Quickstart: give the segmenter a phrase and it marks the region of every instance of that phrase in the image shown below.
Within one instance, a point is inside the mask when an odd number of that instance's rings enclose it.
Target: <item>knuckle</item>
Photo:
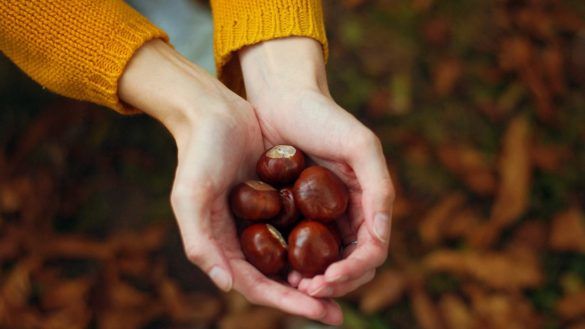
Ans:
[[[195,182],[191,183],[176,183],[173,187],[171,194],[170,200],[173,207],[177,207],[182,205],[186,203],[190,203],[200,201],[209,196],[213,188],[211,182]]]
[[[387,248],[380,246],[376,253],[374,254],[372,258],[373,258],[374,267],[376,268],[384,264],[387,258],[388,252]]]
[[[388,177],[381,180],[380,189],[379,193],[382,198],[385,199],[389,200],[390,202],[394,202],[396,195],[395,190],[393,186],[392,180]]]
[[[192,263],[196,265],[200,265],[202,262],[204,258],[205,254],[204,250],[198,246],[194,244],[189,244],[185,246],[185,253],[188,260]]]
[[[364,129],[354,137],[354,144],[356,148],[361,150],[365,149],[369,149],[373,147],[381,149],[381,143],[379,139],[370,129]]]

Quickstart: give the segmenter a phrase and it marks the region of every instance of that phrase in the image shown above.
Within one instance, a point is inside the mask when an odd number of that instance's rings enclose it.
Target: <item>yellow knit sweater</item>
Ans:
[[[121,0],[0,0],[0,50],[33,79],[49,90],[71,98],[89,101],[109,107],[122,113],[131,113],[135,111],[121,103],[117,95],[117,85],[126,65],[136,50],[148,40],[160,38],[168,42],[167,35]],[[233,59],[233,53],[242,47],[266,40],[294,35],[311,37],[321,42],[326,55],[327,48],[320,0],[211,0],[214,19],[214,50],[218,75],[229,86],[237,90],[241,88],[241,74],[238,61]]]

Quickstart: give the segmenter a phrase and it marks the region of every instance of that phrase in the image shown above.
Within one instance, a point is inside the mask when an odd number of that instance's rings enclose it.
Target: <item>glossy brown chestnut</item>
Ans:
[[[229,199],[231,209],[237,217],[252,221],[267,220],[275,216],[280,212],[281,208],[280,198],[278,190],[263,182],[259,181],[250,180],[235,186],[231,191]]]
[[[282,188],[279,193],[282,207],[280,213],[274,218],[269,222],[279,229],[284,229],[288,228],[294,224],[298,220],[299,216],[299,212],[296,207],[294,199],[294,195],[291,188]]]
[[[335,236],[324,224],[316,221],[305,220],[299,223],[291,232],[288,239],[288,258],[292,268],[307,277],[311,277],[318,274],[322,274],[328,266],[339,258],[339,245]]]
[[[270,224],[255,224],[246,228],[242,233],[240,240],[242,250],[247,260],[261,272],[266,275],[274,275],[279,273],[285,268],[287,261],[287,245],[281,234]]]
[[[347,188],[343,182],[331,171],[321,166],[312,166],[305,169],[300,175],[293,187],[295,202],[299,210],[305,217],[325,222],[332,221],[344,213],[347,208],[349,197],[349,193]]]
[[[305,158],[302,152],[293,146],[287,145],[276,145],[265,152],[260,158],[257,163],[256,169],[257,173],[262,180],[276,186],[291,185],[305,167]]]

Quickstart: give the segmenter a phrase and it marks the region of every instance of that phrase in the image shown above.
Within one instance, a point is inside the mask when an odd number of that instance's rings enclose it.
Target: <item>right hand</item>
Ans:
[[[274,307],[286,312],[331,324],[341,324],[342,316],[339,306],[329,299],[320,299],[309,296],[287,285],[268,279],[246,261],[241,249],[227,201],[229,190],[236,183],[254,177],[255,164],[265,147],[258,122],[250,104],[232,92],[217,80],[184,58],[162,41],[155,40],[149,42],[137,51],[130,62],[119,82],[119,95],[122,100],[161,121],[174,137],[178,150],[178,163],[171,198],[172,207],[177,219],[187,257],[207,274],[220,289],[228,291],[233,287],[253,303]]]

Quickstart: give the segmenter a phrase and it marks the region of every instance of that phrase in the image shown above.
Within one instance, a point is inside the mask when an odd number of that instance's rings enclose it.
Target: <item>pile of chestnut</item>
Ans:
[[[324,167],[315,165],[306,167],[304,154],[295,147],[288,145],[277,145],[266,151],[257,162],[256,171],[261,180],[250,180],[236,185],[232,190],[229,197],[230,208],[241,226],[240,241],[242,250],[247,260],[265,275],[272,276],[286,273],[290,268],[308,277],[323,273],[330,264],[338,260],[341,254],[341,239],[334,222],[347,210],[349,195],[347,187],[334,173]]]

